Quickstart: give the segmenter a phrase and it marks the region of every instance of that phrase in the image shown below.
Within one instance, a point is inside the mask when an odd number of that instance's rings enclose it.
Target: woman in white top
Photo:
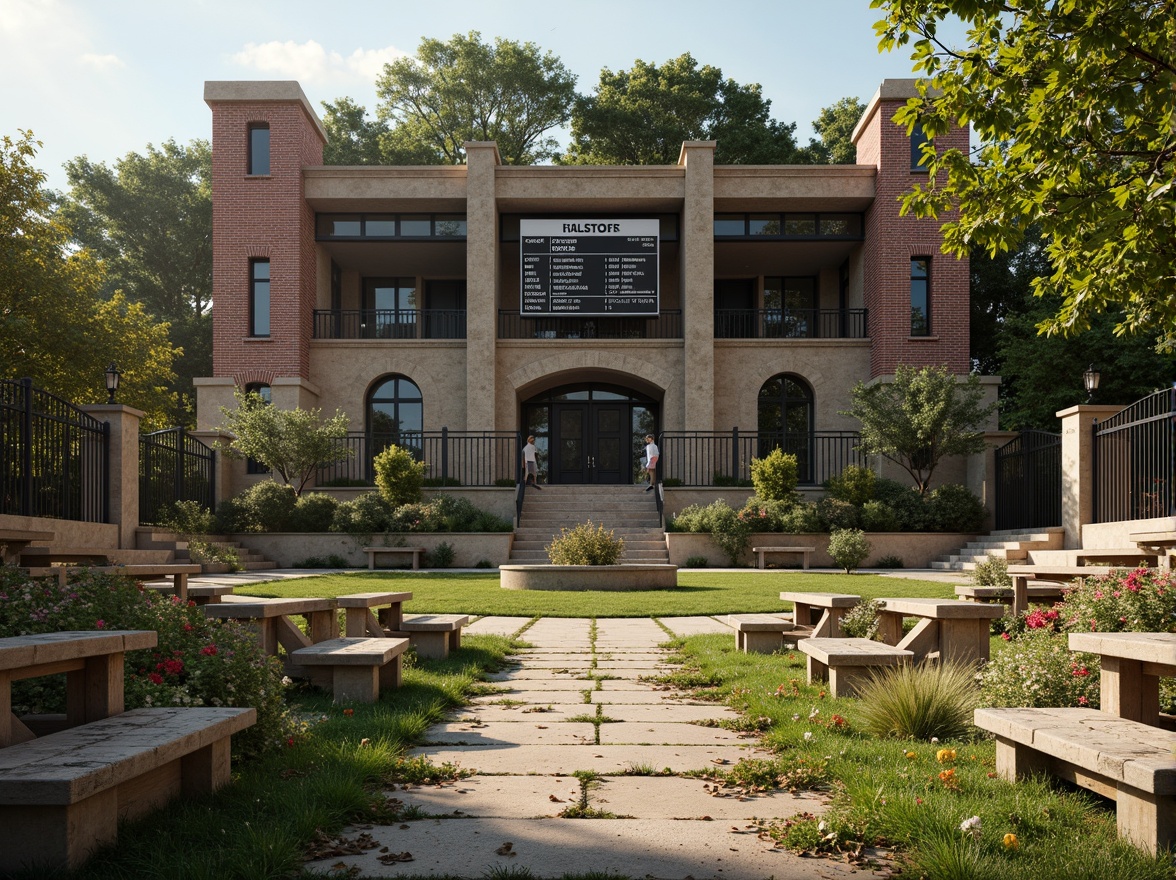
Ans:
[[[645,439],[646,443],[645,451],[646,465],[649,484],[645,491],[652,491],[654,487],[656,479],[656,467],[659,456],[659,450],[655,443],[653,435],[647,435]]]
[[[524,446],[523,451],[526,475],[525,478],[525,484],[529,483],[534,485],[537,490],[541,490],[537,478],[537,448],[534,442],[536,438],[532,435],[527,437],[527,444]]]

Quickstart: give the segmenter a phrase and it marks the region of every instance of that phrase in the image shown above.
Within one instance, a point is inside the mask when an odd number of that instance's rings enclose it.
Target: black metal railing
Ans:
[[[443,428],[437,431],[368,434],[364,432],[349,432],[339,443],[351,451],[347,458],[319,468],[317,482],[319,486],[361,481],[370,484],[374,482],[373,458],[393,443],[409,451],[417,461],[424,461],[429,467],[426,479],[439,485],[482,487],[500,485],[514,485],[517,479],[519,450],[518,435],[514,432],[457,432]]]
[[[314,338],[325,339],[466,339],[466,309],[401,309],[397,310],[314,310]]]
[[[999,530],[1042,528],[1062,525],[1062,463],[1060,434],[1029,429],[995,451],[995,528]]]
[[[750,485],[752,459],[764,457],[777,447],[797,456],[800,485],[819,485],[851,464],[865,464],[865,457],[858,449],[859,433],[846,431],[793,433],[767,432],[744,432],[734,427],[730,432],[663,432],[658,441],[661,453],[658,464],[662,479],[682,486],[713,486]]]
[[[91,522],[109,522],[110,426],[55,395],[33,387],[31,379],[0,381],[0,513]]]
[[[139,435],[139,495],[140,523],[159,525],[162,516],[178,501],[196,501],[208,510],[215,510],[215,452],[201,441],[189,435],[182,426],[146,434]]]
[[[608,340],[629,339],[682,339],[682,310],[665,310],[655,316],[597,317],[530,317],[521,315],[519,311],[498,310],[498,339],[596,339]]]
[[[817,309],[716,309],[714,316],[714,338],[783,339],[816,338],[859,339],[868,337],[866,309],[821,310]]]
[[[1093,485],[1093,516],[1096,523],[1176,516],[1176,387],[1150,395],[1101,423],[1095,421],[1092,427]]]

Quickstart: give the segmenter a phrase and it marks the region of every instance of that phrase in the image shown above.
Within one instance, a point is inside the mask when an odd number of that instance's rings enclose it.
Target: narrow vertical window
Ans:
[[[930,141],[920,124],[916,123],[914,128],[910,136],[910,148],[911,152],[910,163],[910,170],[914,172],[927,173],[928,169],[923,162],[923,145]]]
[[[250,262],[251,273],[250,284],[250,335],[258,337],[268,337],[270,333],[270,261],[266,259],[255,259]]]
[[[930,257],[911,257],[910,286],[911,336],[927,336],[931,334],[930,313]]]
[[[252,175],[270,175],[270,132],[269,125],[265,123],[254,123],[249,125],[248,132],[248,163],[247,174]]]

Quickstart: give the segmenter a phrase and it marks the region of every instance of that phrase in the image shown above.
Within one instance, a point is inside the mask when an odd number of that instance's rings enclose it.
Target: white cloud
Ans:
[[[106,70],[125,67],[126,65],[117,55],[111,54],[106,54],[84,53],[79,57],[82,63],[100,70]]]
[[[381,72],[385,63],[406,54],[392,46],[381,49],[357,49],[346,57],[335,51],[329,51],[316,41],[310,40],[303,43],[273,41],[264,43],[249,43],[232,57],[233,62],[266,73],[297,79],[305,83],[317,83],[359,80],[370,83]]]

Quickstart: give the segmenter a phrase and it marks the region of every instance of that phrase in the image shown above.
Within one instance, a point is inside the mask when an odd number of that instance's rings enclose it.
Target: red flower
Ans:
[[[163,683],[163,678],[159,673],[153,672],[148,675],[148,679],[154,684],[158,685]]]
[[[1006,641],[1010,640],[1010,635],[1008,632],[1004,632],[1001,634],[1001,638]]]
[[[1077,700],[1078,704],[1082,706],[1088,705],[1088,699],[1084,695],[1080,695]]]
[[[105,622],[102,618],[95,621],[95,627],[98,629],[103,629],[105,626]]]
[[[207,656],[216,656],[218,652],[217,646],[215,644],[211,644],[202,648],[200,654]]]

